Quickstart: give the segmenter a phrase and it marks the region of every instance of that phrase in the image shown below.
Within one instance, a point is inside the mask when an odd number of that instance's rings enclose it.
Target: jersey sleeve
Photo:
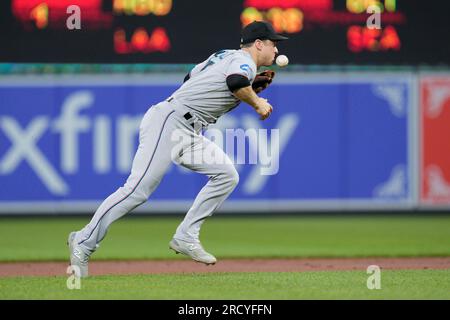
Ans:
[[[226,77],[227,77],[232,74],[238,74],[247,77],[249,80],[251,84],[255,78],[257,70],[255,65],[253,61],[249,59],[242,57],[238,57],[236,58],[231,60],[226,72]]]

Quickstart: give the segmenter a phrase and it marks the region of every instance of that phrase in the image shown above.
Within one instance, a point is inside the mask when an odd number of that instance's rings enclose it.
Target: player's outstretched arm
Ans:
[[[267,99],[261,98],[255,93],[251,85],[238,89],[232,92],[237,98],[253,107],[257,113],[261,116],[260,119],[265,120],[272,112],[273,108],[267,101]]]

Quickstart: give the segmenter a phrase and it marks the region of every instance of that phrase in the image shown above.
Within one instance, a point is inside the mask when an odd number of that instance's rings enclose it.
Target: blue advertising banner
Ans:
[[[240,183],[224,206],[223,210],[256,212],[272,210],[339,209],[355,206],[369,209],[375,206],[407,207],[414,201],[411,124],[413,124],[412,77],[403,75],[377,76],[308,75],[306,80],[298,74],[279,75],[279,81],[263,94],[275,108],[269,120],[261,121],[250,106],[243,104],[224,116],[204,134],[222,147],[234,162],[240,175]],[[167,98],[180,84],[183,75],[170,76],[153,75],[132,78],[120,77],[114,79],[97,76],[48,77],[5,77],[0,79],[0,212],[91,212],[106,197],[124,183],[128,175],[137,145],[139,124],[143,115],[149,107]],[[140,210],[173,212],[186,210],[206,181],[205,177],[173,164],[158,188]],[[229,134],[237,134],[230,129],[240,129],[246,142],[243,154],[230,147]]]

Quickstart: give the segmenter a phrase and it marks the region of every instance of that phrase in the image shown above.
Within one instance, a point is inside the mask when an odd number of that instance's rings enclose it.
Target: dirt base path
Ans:
[[[89,270],[90,275],[145,274],[180,273],[234,272],[293,272],[347,270],[366,270],[369,265],[377,265],[382,269],[450,269],[450,257],[445,258],[356,258],[314,259],[230,259],[220,260],[215,266],[208,266],[188,260],[165,260],[129,261],[91,261]],[[0,263],[0,277],[25,276],[59,276],[66,275],[68,264],[64,262],[17,262],[12,263]]]

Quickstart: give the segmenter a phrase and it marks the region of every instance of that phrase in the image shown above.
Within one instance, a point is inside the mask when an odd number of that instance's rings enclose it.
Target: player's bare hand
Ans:
[[[272,112],[273,108],[267,100],[268,99],[260,98],[257,107],[255,108],[256,112],[260,115],[260,119],[263,120],[267,119],[270,115]]]

